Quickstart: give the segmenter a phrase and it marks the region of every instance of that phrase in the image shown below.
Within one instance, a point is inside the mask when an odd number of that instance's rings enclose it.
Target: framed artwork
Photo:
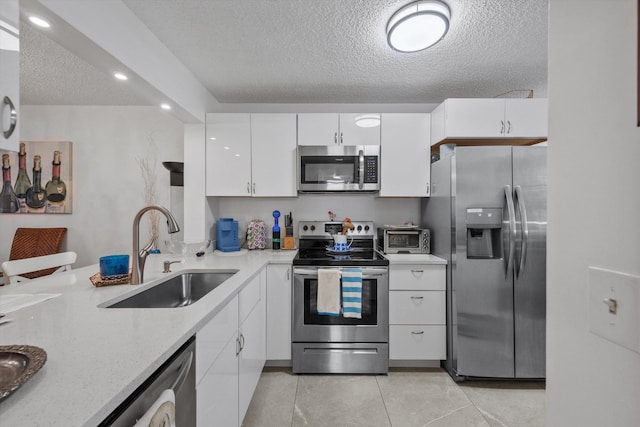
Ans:
[[[0,213],[29,214],[67,214],[72,213],[73,159],[73,152],[72,141],[26,141],[20,143],[20,152],[3,154],[2,162],[3,186],[0,195]]]

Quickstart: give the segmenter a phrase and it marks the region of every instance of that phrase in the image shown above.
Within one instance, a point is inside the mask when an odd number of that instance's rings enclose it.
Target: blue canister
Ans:
[[[238,221],[231,218],[219,218],[216,223],[216,249],[225,252],[239,251],[240,249],[238,242]]]
[[[105,277],[118,275],[129,274],[129,255],[123,254],[125,255],[114,255],[104,256],[99,259],[100,271],[101,277]]]

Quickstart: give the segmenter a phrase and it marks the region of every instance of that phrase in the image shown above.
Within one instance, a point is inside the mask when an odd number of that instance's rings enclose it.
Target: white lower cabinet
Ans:
[[[279,264],[267,265],[267,287],[266,291],[267,301],[267,360],[291,361],[291,315],[292,311],[291,300],[291,292],[292,288],[291,277],[291,265]]]
[[[398,265],[391,264],[389,268],[389,321],[390,325],[389,350],[391,360],[446,360],[446,288],[445,265],[432,264]]]
[[[197,385],[197,427],[213,426],[220,427],[235,427],[240,425],[239,420],[238,402],[239,394],[239,368],[237,352],[237,339],[234,335],[226,344],[214,362],[209,368],[201,381]]]
[[[249,406],[254,392],[256,388],[263,368],[265,363],[266,353],[266,333],[265,310],[266,312],[264,286],[266,279],[266,270],[263,269],[261,272],[245,290],[249,290],[253,293],[255,288],[258,287],[260,299],[253,307],[253,309],[241,323],[239,330],[240,349],[239,354],[239,419],[241,423]],[[242,292],[240,301],[242,304]]]
[[[196,351],[197,426],[202,427],[236,427],[240,426],[257,385],[265,360],[265,307],[264,288],[266,280],[265,269],[257,276],[206,325],[196,335]]]

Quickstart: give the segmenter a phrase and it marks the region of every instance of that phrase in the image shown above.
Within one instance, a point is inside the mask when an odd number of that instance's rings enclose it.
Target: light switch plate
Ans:
[[[588,267],[589,313],[589,326],[590,332],[626,348],[640,353],[640,277],[596,267]],[[610,305],[615,305],[615,313],[610,312]],[[615,299],[615,304],[610,303]]]

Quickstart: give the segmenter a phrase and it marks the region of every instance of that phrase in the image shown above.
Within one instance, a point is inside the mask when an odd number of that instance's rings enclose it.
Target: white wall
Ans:
[[[157,188],[159,204],[170,207],[169,172],[161,165],[162,161],[183,161],[183,124],[155,107],[105,107],[83,106],[75,107],[43,106],[21,106],[21,140],[68,140],[73,142],[74,171],[73,214],[48,215],[0,214],[0,260],[8,259],[12,238],[17,227],[68,227],[65,249],[78,252],[77,267],[97,263],[100,256],[119,253],[132,253],[132,222],[137,211],[144,206],[142,176],[136,159],[146,155],[151,137],[157,146]],[[146,229],[141,231],[141,240],[144,244],[147,240]],[[166,229],[161,220],[162,241],[166,236]]]
[[[637,41],[638,21],[637,0],[594,1],[574,0],[550,0],[549,65],[549,132],[548,171],[549,175],[547,329],[547,425],[551,427],[576,426],[640,426],[640,354],[616,345],[589,332],[587,266],[596,266],[640,276],[640,225],[638,219],[640,208],[640,131],[637,126]]]
[[[328,210],[336,213],[336,220],[341,221],[348,217],[354,220],[374,221],[376,226],[381,226],[385,224],[402,224],[409,221],[419,225],[420,219],[420,198],[382,198],[369,195],[346,194],[342,195],[316,194],[303,194],[296,198],[239,198],[209,197],[210,202],[216,200],[217,218],[228,217],[238,220],[239,224],[239,240],[244,241],[247,225],[251,219],[262,219],[267,224],[269,231],[274,223],[272,213],[275,209],[281,212],[279,226],[284,226],[284,215],[291,212],[294,220],[294,236],[298,237],[297,228],[298,220],[318,220],[329,221]],[[210,238],[215,239],[215,227],[210,230]]]

